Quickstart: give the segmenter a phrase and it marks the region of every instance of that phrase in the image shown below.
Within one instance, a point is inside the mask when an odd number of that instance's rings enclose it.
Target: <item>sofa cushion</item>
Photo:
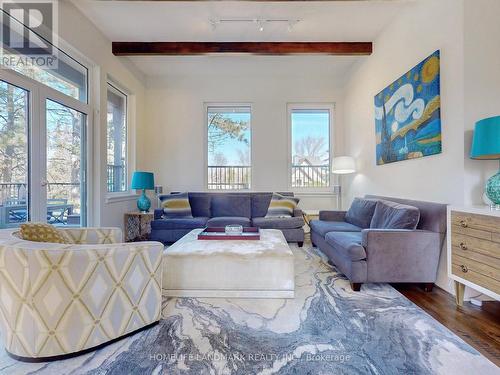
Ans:
[[[159,198],[161,202],[161,206],[164,212],[164,217],[169,218],[192,217],[192,213],[190,204],[188,196],[188,193],[177,193],[175,194],[161,195]]]
[[[420,212],[418,208],[411,206],[393,202],[384,200],[378,200],[373,217],[369,228],[382,229],[408,229],[412,230],[416,228],[418,224],[420,216]]]
[[[191,207],[192,215],[195,217],[211,217],[211,194],[202,192],[197,192],[191,193],[190,191],[189,195],[189,199]]]
[[[304,219],[300,216],[298,217],[287,217],[283,218],[277,217],[265,217],[253,218],[252,222],[253,226],[265,229],[291,229],[302,228],[304,225]]]
[[[191,217],[189,218],[168,218],[157,220],[153,220],[151,223],[151,228],[154,229],[164,230],[167,229],[171,230],[172,229],[191,229],[202,228],[206,226],[209,217]]]
[[[24,240],[37,242],[54,243],[59,243],[66,244],[70,243],[67,239],[63,232],[58,229],[52,225],[45,223],[28,222],[20,225],[19,237]]]
[[[266,217],[292,217],[295,210],[300,199],[292,196],[285,196],[278,193],[274,193],[270,202]]]
[[[331,246],[342,256],[347,257],[353,261],[357,261],[361,260],[366,259],[366,253],[364,248],[361,244],[362,238],[362,232],[331,232],[326,234],[325,241]]]
[[[361,232],[362,228],[356,226],[352,224],[346,222],[334,221],[311,220],[309,225],[310,225],[312,231],[324,237],[327,233],[332,232]]]
[[[250,195],[246,194],[234,194],[226,193],[228,194],[221,193],[223,194],[214,194],[211,200],[211,217],[242,217],[251,218],[251,199]]]
[[[377,200],[368,199],[360,198],[355,198],[345,216],[345,221],[352,224],[364,229],[369,228],[377,204]]]
[[[273,193],[267,192],[260,192],[256,193],[252,193],[252,218],[258,217],[262,217],[266,216]]]
[[[224,227],[227,225],[241,225],[245,227],[250,227],[251,225],[251,221],[250,219],[246,217],[241,217],[229,216],[227,217],[215,217],[208,220],[207,225],[209,227]]]

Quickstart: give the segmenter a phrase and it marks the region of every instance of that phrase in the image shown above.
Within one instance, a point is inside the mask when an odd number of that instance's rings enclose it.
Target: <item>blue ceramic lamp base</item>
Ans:
[[[151,202],[149,198],[146,195],[145,189],[144,188],[141,195],[138,199],[137,202],[137,206],[139,211],[145,213],[149,212],[149,210],[151,206]]]
[[[487,196],[491,201],[492,203],[490,208],[500,210],[500,170],[498,173],[493,176],[489,178],[486,184],[485,191]]]

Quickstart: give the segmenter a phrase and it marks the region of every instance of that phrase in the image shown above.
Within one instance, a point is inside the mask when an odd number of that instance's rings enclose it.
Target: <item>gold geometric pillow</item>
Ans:
[[[32,241],[36,242],[57,243],[62,243],[64,244],[69,243],[65,236],[58,230],[53,226],[49,224],[43,223],[27,223],[21,224],[20,231],[20,237],[24,240]]]

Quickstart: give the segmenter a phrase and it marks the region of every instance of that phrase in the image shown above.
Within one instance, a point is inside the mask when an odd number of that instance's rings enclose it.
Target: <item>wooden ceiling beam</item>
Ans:
[[[226,53],[238,53],[264,55],[314,54],[333,55],[370,55],[372,52],[372,42],[112,42],[112,51],[114,55],[119,56],[150,55],[196,55]]]

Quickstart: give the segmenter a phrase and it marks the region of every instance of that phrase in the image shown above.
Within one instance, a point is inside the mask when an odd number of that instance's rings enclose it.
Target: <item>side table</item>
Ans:
[[[128,212],[124,214],[124,232],[125,242],[145,241],[149,239],[149,235],[151,232],[151,222],[154,216],[152,212],[143,213],[141,212]]]
[[[310,222],[312,219],[316,219],[319,218],[319,210],[309,210],[305,209],[307,210],[302,210],[305,223],[306,223],[307,227],[305,231],[307,233],[311,232],[310,231]]]

